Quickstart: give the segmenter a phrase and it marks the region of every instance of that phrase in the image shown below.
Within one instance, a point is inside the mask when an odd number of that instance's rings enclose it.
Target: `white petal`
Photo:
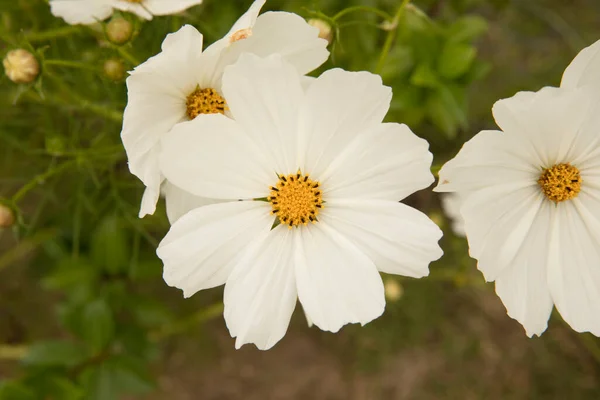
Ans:
[[[145,73],[135,73],[127,79],[128,93],[128,103],[124,113],[123,128],[121,135],[128,159],[130,171],[140,178],[146,186],[152,186],[155,190],[159,190],[161,180],[158,164],[158,158],[160,142],[160,138],[168,132],[174,125],[183,120],[185,113],[185,100],[177,97],[171,93],[171,88],[158,85],[154,75]]]
[[[251,137],[253,141],[267,153],[278,173],[283,174],[295,173],[298,169],[297,147],[298,109],[304,95],[300,81],[300,77],[293,67],[278,55],[274,55],[263,59],[251,54],[243,54],[237,63],[227,68],[223,78],[223,92],[233,117],[244,129],[245,133]]]
[[[168,34],[162,44],[160,53],[150,58],[135,68],[133,74],[142,73],[148,73],[152,80],[155,87],[162,88],[165,93],[177,98],[185,105],[185,101],[188,95],[195,90],[198,85],[203,83],[199,81],[206,73],[206,57],[202,54],[203,36],[197,29],[190,25],[185,25],[176,32]],[[152,97],[145,99],[151,101]]]
[[[112,0],[112,6],[116,9],[127,12],[131,12],[137,15],[141,18],[148,20],[152,20],[152,15],[149,10],[145,6],[145,5],[133,3],[126,0]]]
[[[388,273],[420,278],[429,274],[429,263],[441,257],[443,253],[437,242],[442,236],[442,232],[426,215],[421,212],[401,203],[384,200],[362,200],[342,200],[328,201],[319,217],[319,222],[330,226],[354,243],[358,249],[369,257],[380,271]]]
[[[267,162],[263,152],[249,137],[237,122],[220,114],[212,114],[198,117],[193,120],[178,124],[166,135],[162,138],[162,152],[160,158],[160,167],[165,177],[174,184],[182,189],[198,196],[219,199],[246,199],[267,197],[271,187],[277,180],[276,172]]]
[[[382,280],[373,262],[345,237],[322,222],[297,229],[293,232],[299,236],[296,244],[295,265],[296,277],[299,299],[310,320],[322,330],[337,332],[344,325],[350,323],[359,323],[363,325],[378,317],[383,313],[385,306],[384,290]]]
[[[292,314],[296,304],[297,296],[293,264],[293,232],[280,225],[271,231],[266,238],[259,237],[238,263],[226,283],[224,298],[226,323],[232,337],[236,337],[236,349],[247,343],[254,343],[260,350],[266,350],[272,347],[285,335]]]
[[[547,276],[548,258],[550,242],[550,228],[553,204],[548,201],[544,201],[521,247],[510,266],[503,271],[496,280],[496,292],[501,299],[508,311],[508,315],[522,324],[528,336],[541,335],[546,329],[553,305],[548,286]]]
[[[469,244],[470,255],[478,260],[478,267],[482,272],[487,281],[494,281],[507,268],[512,265],[516,256],[523,246],[524,240],[530,233],[533,222],[540,210],[542,202],[547,201],[537,185],[537,184],[525,188],[498,185],[483,189],[468,195],[461,210],[465,223],[465,228]]]
[[[64,19],[67,23],[72,25],[79,24],[92,24],[107,18],[112,14],[113,10],[109,0],[50,0],[51,13],[55,16]]]
[[[158,256],[163,260],[164,266],[163,278],[168,285],[182,289],[186,298],[201,290],[222,285],[228,278],[236,262],[254,238],[267,235],[273,222],[268,203],[249,201],[247,202],[231,202],[205,206],[191,211],[178,220],[172,227],[157,249]]]
[[[566,89],[546,87],[535,93],[518,94],[512,98],[501,100],[496,103],[493,108],[494,118],[503,131],[526,139],[537,155],[541,166],[547,168],[555,164],[568,161],[568,153],[590,111],[593,101],[593,96],[585,89]]]
[[[556,206],[554,223],[552,227],[552,238],[549,244],[550,250],[548,276],[548,281],[553,300],[563,319],[575,330],[579,332],[590,332],[600,337],[600,223],[598,219],[600,214],[600,198],[597,192],[592,195],[581,191],[579,196],[571,200],[560,203]]]
[[[390,88],[383,85],[379,76],[366,72],[349,72],[338,69],[331,69],[324,73],[312,83],[306,93],[305,101],[300,110],[300,139],[304,142],[300,148],[306,171],[315,176],[320,176],[343,149],[359,135],[370,129],[379,126],[388,110],[392,94]]]
[[[139,214],[139,218],[143,218],[147,215],[153,215],[156,210],[156,206],[158,201],[160,197],[160,190],[158,190],[154,187],[146,187],[145,191],[144,191],[141,203]]]
[[[457,191],[463,193],[496,185],[514,185],[529,186],[537,182],[541,169],[535,154],[531,146],[516,135],[494,131],[482,131],[465,143],[456,157],[445,164],[439,172],[439,182],[434,191],[441,192],[450,192]]]
[[[172,0],[168,1],[162,0],[145,0],[144,5],[153,15],[160,16],[174,14],[184,11],[193,6],[201,4],[204,0]]]
[[[464,202],[464,196],[460,194],[456,193],[448,193],[441,196],[441,202],[444,213],[446,214],[451,221],[452,225],[452,230],[455,235],[462,237],[466,236],[465,232],[464,221],[460,210]]]
[[[251,28],[255,25],[257,19],[261,9],[265,5],[266,0],[255,0],[246,13],[241,16],[232,27],[226,36],[226,38],[230,38],[233,34],[240,30]]]
[[[407,126],[394,123],[378,124],[358,136],[345,147],[318,178],[323,185],[324,195],[329,200],[335,198],[339,199],[350,198],[384,199],[398,201],[419,190],[427,187],[435,180],[430,170],[433,155],[428,151],[428,142],[415,136]]]
[[[220,200],[213,199],[196,196],[182,189],[167,181],[164,186],[164,194],[165,198],[167,215],[170,223],[173,224],[180,218],[191,210],[204,206],[224,202]]]
[[[250,36],[245,39],[232,43],[224,53],[224,64],[231,64],[243,53],[251,53],[262,57],[266,57],[273,54],[279,54],[295,67],[298,73],[303,75],[317,68],[325,62],[328,58],[327,41],[318,37],[318,29],[309,25],[305,20],[296,14],[284,12],[268,12],[258,18]]]
[[[563,75],[561,83],[561,87],[568,88],[573,88],[588,85],[595,87],[596,91],[600,90],[600,74],[597,73],[600,71],[600,40],[589,46],[583,49],[575,58],[566,69]]]

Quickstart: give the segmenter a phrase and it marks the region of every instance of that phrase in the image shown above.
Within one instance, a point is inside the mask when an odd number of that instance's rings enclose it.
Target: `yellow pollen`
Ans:
[[[538,183],[548,199],[557,203],[575,198],[581,190],[582,179],[578,169],[568,163],[564,163],[562,164],[556,164],[550,168],[544,169],[538,181]]]
[[[237,31],[232,34],[230,38],[230,43],[233,43],[241,40],[246,39],[252,35],[252,29],[250,28],[246,28]]]
[[[299,170],[298,173],[284,176],[279,176],[279,180],[275,186],[271,187],[271,192],[268,198],[272,205],[272,213],[276,215],[281,223],[287,224],[290,229],[295,226],[306,225],[310,222],[316,223],[319,212],[323,208],[322,192],[319,182],[311,180],[308,175],[304,175]]]
[[[190,120],[192,120],[201,114],[214,114],[219,113],[224,114],[228,108],[224,98],[217,93],[214,89],[210,88],[202,89],[198,88],[188,96],[186,102],[186,113]]]

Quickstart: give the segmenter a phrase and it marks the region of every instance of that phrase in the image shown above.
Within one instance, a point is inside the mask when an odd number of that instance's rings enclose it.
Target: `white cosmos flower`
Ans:
[[[321,65],[328,57],[327,42],[318,37],[318,30],[297,15],[285,12],[270,12],[257,16],[265,0],[257,0],[235,24],[226,36],[202,51],[202,35],[192,26],[186,25],[177,32],[167,36],[162,45],[162,52],[138,66],[127,80],[128,102],[124,115],[122,138],[128,156],[130,171],[140,178],[147,188],[142,201],[140,217],[154,212],[164,178],[159,170],[158,159],[161,138],[177,123],[212,113],[221,113],[229,115],[228,100],[221,90],[221,79],[225,67],[235,62],[240,55],[247,52],[262,56],[280,54],[293,64],[298,74],[306,74]]]
[[[456,235],[461,237],[465,237],[465,232],[464,221],[462,215],[460,214],[460,210],[464,201],[463,196],[457,193],[449,193],[441,195],[441,202],[443,210],[447,216],[451,221],[451,226],[452,230]]]
[[[105,19],[111,16],[114,9],[135,13],[140,17],[149,20],[156,16],[168,15],[178,13],[187,9],[193,6],[201,4],[203,0],[50,0],[51,11],[54,16],[62,18],[69,24],[73,25],[78,24],[91,24]]]
[[[222,89],[233,118],[215,114],[179,124],[162,139],[161,168],[170,182],[195,195],[233,201],[196,208],[177,220],[158,248],[158,254],[164,263],[164,279],[170,285],[182,289],[186,298],[204,289],[226,284],[224,298],[226,323],[238,346],[253,342],[259,349],[269,349],[284,336],[298,297],[310,322],[324,330],[335,332],[348,322],[365,324],[381,315],[385,307],[384,290],[379,271],[418,278],[428,275],[428,264],[442,255],[437,242],[443,233],[424,213],[397,202],[415,191],[429,186],[433,180],[430,168],[432,157],[426,141],[415,136],[406,125],[382,122],[391,101],[391,89],[383,86],[378,76],[365,72],[347,72],[337,69],[326,71],[304,91],[297,70],[277,54],[264,59],[246,53],[224,73]],[[276,216],[281,223],[275,227]]]
[[[470,255],[478,260],[478,267],[488,281],[495,281],[496,289],[510,316],[521,323],[529,336],[540,335],[545,329],[554,304],[566,322],[578,332],[588,331],[600,336],[600,106],[594,91],[584,88],[568,89],[548,88],[535,92],[520,92],[511,98],[499,101],[493,107],[494,118],[502,131],[483,131],[466,143],[456,157],[442,168],[436,192],[458,192],[465,199],[461,211],[470,248]]]

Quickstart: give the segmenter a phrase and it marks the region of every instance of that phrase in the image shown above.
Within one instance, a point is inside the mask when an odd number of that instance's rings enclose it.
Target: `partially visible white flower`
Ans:
[[[466,143],[456,157],[441,168],[439,183],[435,190],[441,192],[456,192],[465,199],[461,209],[471,256],[478,260],[478,266],[487,281],[495,281],[497,293],[506,307],[509,315],[521,323],[529,336],[540,335],[545,331],[554,304],[563,318],[575,330],[600,335],[600,100],[594,88],[547,88],[534,92],[519,92],[514,97],[498,101],[493,108],[494,119],[503,131],[483,131]]]
[[[566,69],[563,75],[561,83],[561,87],[566,88],[574,88],[586,85],[593,85],[600,93],[600,40],[588,47],[583,49],[575,58]]]
[[[221,93],[227,100],[232,119],[220,114],[209,115],[176,125],[168,134],[162,136],[161,168],[169,182],[195,195],[233,201],[196,208],[178,219],[156,251],[164,263],[164,279],[170,285],[182,289],[186,298],[201,290],[225,284],[225,320],[238,348],[246,343],[254,343],[260,349],[269,349],[284,336],[298,298],[307,316],[307,321],[324,330],[336,332],[347,323],[365,324],[381,315],[385,306],[384,289],[379,271],[418,278],[428,275],[428,264],[443,254],[437,242],[443,233],[425,214],[398,201],[434,181],[430,169],[432,158],[426,141],[415,136],[406,125],[382,122],[391,101],[391,89],[382,85],[381,77],[365,72],[350,72],[334,69],[325,72],[304,91],[297,69],[278,54],[264,59],[247,53],[225,71]]]
[[[461,195],[456,193],[450,193],[448,194],[443,194],[441,197],[441,201],[443,210],[447,216],[451,221],[451,226],[453,231],[456,235],[461,237],[465,237],[464,221],[460,211],[464,201]]]
[[[91,24],[105,19],[112,15],[114,9],[135,13],[135,14],[144,19],[151,20],[154,16],[158,16],[174,14],[185,10],[193,6],[201,4],[203,0],[50,0],[51,11],[54,16],[62,18],[69,24],[73,25],[78,24]]]
[[[130,171],[140,178],[147,188],[142,200],[140,217],[154,213],[163,180],[158,164],[158,153],[160,149],[160,139],[177,123],[214,113],[229,115],[227,98],[222,95],[221,80],[225,67],[235,62],[242,53],[252,53],[261,56],[280,54],[294,66],[298,74],[306,74],[321,65],[328,57],[327,42],[318,37],[318,30],[308,25],[304,19],[295,14],[284,12],[268,12],[262,15],[258,15],[265,0],[257,0],[237,22],[226,36],[202,51],[203,37],[193,26],[186,25],[177,32],[167,36],[162,45],[162,52],[138,66],[127,80],[128,102],[124,115],[122,138],[128,156]]]

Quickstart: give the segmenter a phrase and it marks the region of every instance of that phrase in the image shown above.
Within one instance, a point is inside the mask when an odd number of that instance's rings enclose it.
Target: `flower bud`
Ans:
[[[106,76],[110,79],[115,81],[119,81],[124,79],[126,74],[125,67],[124,63],[120,59],[116,59],[112,58],[114,59],[109,59],[105,61],[103,69]]]
[[[385,296],[388,301],[394,302],[398,300],[402,297],[403,293],[403,288],[401,284],[394,279],[386,279],[384,282],[384,288]]]
[[[1,204],[0,205],[0,228],[6,228],[10,227],[14,224],[15,220],[13,212],[11,209]]]
[[[314,18],[308,20],[308,24],[318,29],[319,31],[319,37],[328,41],[329,44],[331,44],[333,40],[333,31],[331,26],[328,22],[321,19]]]
[[[3,64],[6,74],[10,80],[16,83],[29,83],[35,80],[39,73],[40,69],[39,63],[35,56],[27,50],[21,49],[16,49],[8,52],[3,61]]]
[[[109,41],[115,44],[120,45],[127,43],[131,39],[133,31],[133,24],[124,18],[120,17],[115,17],[107,24],[106,29],[106,34]]]

